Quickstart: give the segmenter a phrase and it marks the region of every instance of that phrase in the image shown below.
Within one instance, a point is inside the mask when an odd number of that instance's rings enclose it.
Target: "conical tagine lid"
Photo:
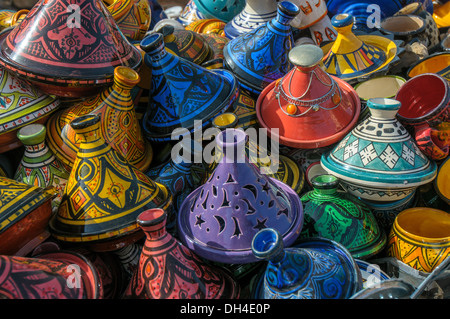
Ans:
[[[147,138],[153,141],[171,141],[171,135],[176,128],[185,128],[193,131],[195,120],[202,120],[203,127],[209,125],[215,116],[228,110],[238,96],[239,90],[238,84],[231,72],[224,70],[209,70],[168,52],[165,48],[162,33],[153,33],[142,40],[140,46],[146,52],[145,63],[152,68],[152,82],[148,108],[143,117],[143,128]]]
[[[213,173],[205,184],[193,191],[185,200],[180,208],[178,218],[178,228],[181,240],[198,254],[203,257],[210,260],[225,263],[247,263],[257,261],[251,250],[251,242],[254,235],[261,229],[268,227],[276,228],[282,235],[284,243],[288,246],[297,238],[303,224],[303,211],[299,196],[287,185],[275,179],[262,175],[255,165],[249,162],[245,154],[246,133],[238,129],[227,129],[219,134],[216,139],[218,146],[222,151],[224,155]]]
[[[137,68],[141,65],[142,57],[137,48],[131,45],[122,33],[111,15],[101,0],[40,0],[30,11],[21,23],[10,31],[0,34],[0,64],[12,71],[24,76],[48,93],[66,97],[84,97],[94,90],[105,86],[111,83],[113,79],[114,68],[121,65]]]
[[[279,80],[273,82],[265,88],[258,98],[256,105],[256,112],[260,125],[268,130],[270,135],[278,135],[280,143],[291,147],[308,149],[327,146],[336,143],[355,126],[361,110],[360,100],[354,89],[346,82],[323,71],[321,65],[323,54],[322,50],[314,45],[305,44],[297,46],[289,52],[289,59],[295,67]]]
[[[165,186],[155,183],[143,173],[128,162],[105,141],[101,133],[99,115],[86,115],[77,118],[70,123],[80,137],[80,146],[57,215],[51,220],[50,229],[55,238],[63,241],[96,243],[110,239],[124,236],[138,230],[136,219],[138,215],[146,209],[155,208],[167,209],[171,203],[172,198]]]
[[[391,39],[394,37],[384,36],[380,32],[374,33],[357,35],[353,33],[352,29],[354,22],[354,17],[349,14],[338,14],[332,18],[331,23],[338,33],[337,38],[333,41],[321,47],[325,55],[324,60],[324,66],[326,71],[330,74],[347,81],[356,81],[365,79],[369,76],[380,75],[386,73],[389,66],[392,62],[398,60],[398,55],[400,51],[398,47],[402,41]]]
[[[368,100],[367,105],[371,113],[370,117],[356,126],[346,137],[329,152],[321,155],[321,164],[326,171],[344,181],[359,184],[369,185],[381,188],[400,188],[418,186],[430,182],[435,178],[437,166],[435,162],[428,159],[420,150],[410,135],[397,119],[396,115],[401,103],[393,99],[375,98]]]

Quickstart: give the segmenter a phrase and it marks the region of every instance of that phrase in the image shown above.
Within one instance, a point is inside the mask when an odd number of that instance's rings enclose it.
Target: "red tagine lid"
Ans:
[[[266,128],[272,136],[278,135],[281,144],[296,148],[314,148],[328,146],[337,142],[355,126],[360,113],[361,106],[359,98],[353,87],[344,81],[327,73],[320,67],[323,57],[323,51],[316,45],[305,44],[293,48],[289,53],[289,58],[294,68],[279,80],[273,82],[262,91],[256,103],[256,112],[260,125]],[[277,133],[274,129],[279,129]]]

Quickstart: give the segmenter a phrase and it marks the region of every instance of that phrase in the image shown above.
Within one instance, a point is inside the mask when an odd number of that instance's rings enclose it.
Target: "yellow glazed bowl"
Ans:
[[[430,55],[411,66],[407,73],[408,78],[412,78],[415,76],[426,73],[435,73],[445,78],[450,82],[450,51],[443,51],[445,52],[440,52]]]
[[[450,205],[450,158],[446,158],[440,165],[438,171],[437,176],[434,182],[435,189],[437,193],[444,201]]]
[[[444,211],[436,209],[424,207],[414,207],[402,211],[395,219],[389,235],[387,249],[387,255],[396,258],[404,263],[417,270],[430,273],[445,259],[450,255],[450,214]]]

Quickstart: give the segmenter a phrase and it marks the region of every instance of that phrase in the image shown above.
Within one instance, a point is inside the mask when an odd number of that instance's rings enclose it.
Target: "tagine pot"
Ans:
[[[115,69],[113,85],[104,90],[99,94],[87,99],[68,108],[62,110],[50,117],[47,123],[48,134],[46,139],[49,147],[60,161],[70,170],[74,164],[80,143],[79,138],[70,124],[73,120],[87,114],[98,114],[101,119],[101,127],[102,134],[108,144],[123,156],[125,160],[144,172],[148,169],[153,158],[153,150],[151,144],[144,137],[136,114],[134,102],[131,95],[131,90],[136,87],[140,80],[139,74],[131,68],[120,66]]]
[[[292,0],[291,2],[298,6],[300,10],[299,14],[292,20],[291,25],[296,28],[303,30],[312,26],[318,22],[326,16],[328,12],[326,1],[322,1],[315,3],[305,0]]]
[[[324,53],[323,63],[326,72],[350,83],[362,81],[374,76],[381,75],[385,75],[388,71],[390,65],[399,60],[398,54],[404,49],[398,48],[402,42],[401,40],[395,40],[392,36],[384,35],[379,33],[361,34],[355,34],[352,29],[354,24],[354,17],[349,14],[337,14],[331,20],[331,24],[337,32],[337,36],[335,40],[321,46]]]
[[[371,113],[370,117],[361,122],[330,151],[322,155],[321,164],[328,173],[339,178],[344,189],[355,196],[367,200],[392,202],[406,197],[415,191],[419,186],[431,182],[436,176],[437,166],[435,162],[429,159],[420,150],[411,136],[406,129],[396,118],[397,113],[401,105],[398,100],[379,98],[369,99],[367,105]]]
[[[289,59],[294,66],[289,72],[278,81],[273,82],[262,91],[257,100],[256,112],[260,125],[268,130],[268,134],[279,138],[280,143],[289,147],[310,149],[328,146],[337,142],[355,126],[360,112],[360,100],[353,88],[349,84],[338,78],[330,75],[323,71],[321,64],[323,53],[321,49],[315,45],[306,44],[297,46],[289,52]]]
[[[45,126],[41,124],[29,124],[18,131],[18,137],[23,144],[25,149],[21,161],[18,166],[14,175],[14,179],[32,186],[44,188],[51,186],[58,190],[58,195],[53,199],[52,204],[53,211],[57,210],[61,201],[69,175],[69,173],[64,166],[56,157],[46,144],[45,139],[47,132]]]
[[[104,3],[124,35],[131,41],[139,41],[143,39],[150,26],[152,14],[150,5],[148,0],[103,0]]]
[[[0,9],[0,32],[7,28],[15,26],[21,22],[27,14],[28,14],[29,10],[25,9],[20,10],[16,11],[17,10]]]
[[[446,158],[449,154],[450,140],[444,130],[439,130],[438,126],[442,124],[450,121],[450,88],[447,81],[438,74],[430,73],[425,73],[416,76],[408,80],[398,91],[395,98],[402,103],[397,115],[398,120],[407,127],[412,128],[415,140],[422,152],[430,158],[434,160],[441,160]]]
[[[63,242],[100,247],[104,245],[105,249],[113,250],[117,242],[133,237],[142,238],[136,220],[137,216],[146,209],[161,207],[168,210],[172,202],[172,198],[166,187],[153,181],[137,168],[129,163],[120,153],[116,151],[105,141],[100,125],[100,114],[87,114],[74,119],[70,124],[75,131],[80,142],[78,151],[57,214],[53,216],[49,224],[53,237]]]
[[[313,42],[319,46],[332,41],[336,40],[337,32],[333,26],[330,18],[327,14],[324,17],[309,27],[311,37],[309,37],[315,41]]]
[[[194,128],[194,120],[201,120],[203,127],[210,126],[212,119],[219,114],[227,111],[236,99],[239,93],[238,83],[231,72],[220,69],[210,70],[172,54],[166,51],[162,33],[152,33],[141,41],[140,46],[146,52],[145,59],[146,65],[152,69],[152,81],[149,96],[149,103],[147,109],[142,118],[142,125],[145,135],[150,141],[161,142],[169,142],[175,129],[185,129],[192,132]]]
[[[57,190],[53,187],[44,188],[33,186],[5,177],[0,177],[0,200],[2,204],[0,207],[0,240],[2,243],[0,247],[0,255],[6,255],[25,256],[33,250],[38,245],[50,237],[47,227],[52,214],[52,201],[58,194]]]
[[[48,94],[53,94],[65,99],[84,98],[96,94],[113,82],[114,69],[118,66],[124,65],[137,70],[142,62],[142,57],[138,50],[128,42],[115,21],[101,0],[77,0],[73,1],[61,0],[41,0],[34,5],[21,23],[11,30],[0,34],[0,65],[17,75],[25,77],[37,88]]]
[[[240,295],[240,286],[226,269],[208,264],[166,231],[166,221],[167,215],[163,209],[151,209],[141,213],[138,217],[137,221],[144,232],[146,237],[139,260],[139,265],[124,294],[124,298],[141,299],[237,299]]]
[[[188,30],[196,32],[202,34],[215,34],[221,36],[225,36],[224,31],[224,29],[226,25],[226,23],[219,19],[199,19],[185,26],[185,29]]]
[[[312,238],[292,247],[285,247],[278,231],[268,228],[260,231],[255,235],[252,244],[252,250],[256,257],[267,262],[267,266],[254,293],[256,299],[347,299],[362,288],[362,275],[356,263],[346,248],[331,240],[322,238]]]
[[[0,255],[0,299],[103,299],[103,291],[101,279],[96,268],[90,261],[80,254],[69,251],[61,251],[53,253],[47,253],[33,257],[8,256]]]
[[[251,31],[265,24],[269,21],[276,17],[277,13],[277,1],[271,0],[247,0],[243,9],[240,13],[235,16],[232,20],[228,22],[224,28],[224,32],[226,37],[230,39],[233,39],[241,35]]]
[[[386,240],[386,235],[383,229],[379,227],[378,223],[371,210],[365,203],[350,194],[338,190],[339,185],[339,181],[335,176],[329,175],[319,175],[312,179],[313,190],[306,193],[301,197],[304,213],[304,224],[300,238],[317,237],[327,238],[345,246],[354,258],[363,259],[367,259],[378,254],[385,248]]]
[[[185,6],[177,19],[184,27],[186,27],[197,21],[202,19],[206,19],[206,17],[203,13],[199,11],[194,1],[195,0],[188,0]]]
[[[450,250],[450,217],[448,213],[444,211],[436,209],[424,207],[413,207],[405,210],[398,215],[395,220],[388,238],[387,255],[396,258],[416,270],[428,273],[432,271],[449,256]]]
[[[217,146],[223,155],[214,171],[206,182],[191,193],[182,204],[178,214],[177,226],[180,239],[186,246],[202,257],[208,260],[228,264],[245,264],[257,261],[251,250],[251,242],[254,235],[262,228],[271,227],[276,229],[281,233],[283,240],[287,246],[293,243],[300,233],[303,222],[303,210],[298,194],[284,183],[261,173],[255,165],[250,163],[245,154],[245,147],[247,136],[243,130],[235,129],[226,129],[218,134],[216,138]]]
[[[60,106],[60,101],[56,96],[47,95],[24,80],[18,77],[0,66],[0,103],[1,107],[0,114],[0,153],[4,153],[10,150],[17,149],[23,145],[21,141],[17,138],[17,130],[28,124],[35,123],[39,123],[43,124],[47,121],[49,116],[57,110]]]
[[[207,18],[214,18],[219,19],[225,22],[228,22],[241,12],[245,6],[245,0],[193,0],[194,3],[198,11]]]
[[[267,86],[272,82],[280,78],[288,72],[292,67],[287,55],[294,45],[293,35],[290,24],[291,20],[299,13],[299,8],[293,3],[286,1],[282,1],[278,3],[277,16],[259,27],[237,37],[228,42],[224,49],[224,66],[233,72],[242,87],[252,93],[258,95]]]

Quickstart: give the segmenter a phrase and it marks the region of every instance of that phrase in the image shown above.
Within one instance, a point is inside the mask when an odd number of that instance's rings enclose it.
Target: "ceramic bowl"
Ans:
[[[447,2],[442,4],[434,6],[433,14],[433,18],[439,28],[446,28],[450,26],[450,2]]]
[[[441,76],[450,81],[450,52],[439,52],[430,55],[420,60],[414,64],[408,69],[407,73],[407,77],[410,79],[419,75],[427,73],[435,73]]]
[[[388,256],[394,257],[413,268],[417,270],[429,273],[444,260],[450,255],[450,214],[444,211],[436,209],[424,207],[413,207],[405,210],[398,215],[395,220],[388,239],[388,243],[387,252]]]
[[[428,38],[425,32],[426,23],[424,19],[419,16],[413,15],[403,15],[391,16],[386,18],[381,21],[379,30],[385,34],[389,34],[393,35],[395,39],[404,41],[405,44],[417,41],[428,44]]]
[[[438,173],[436,178],[434,181],[434,187],[438,195],[448,204],[450,204],[450,158],[446,158],[440,165],[438,169]]]

